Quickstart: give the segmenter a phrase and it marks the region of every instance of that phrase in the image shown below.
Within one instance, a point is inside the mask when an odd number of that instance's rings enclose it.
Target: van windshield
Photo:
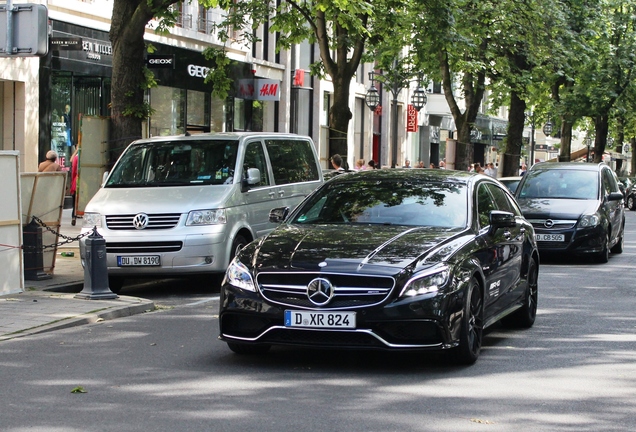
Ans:
[[[233,184],[238,147],[238,140],[189,140],[187,141],[170,141],[133,144],[124,152],[108,179],[104,187],[139,187],[226,184]]]

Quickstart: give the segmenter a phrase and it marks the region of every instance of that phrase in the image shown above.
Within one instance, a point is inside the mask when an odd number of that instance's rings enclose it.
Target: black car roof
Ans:
[[[590,171],[599,171],[601,167],[607,165],[603,163],[596,163],[570,162],[541,162],[536,164],[531,167],[532,171],[542,170],[557,169],[581,170]]]
[[[395,168],[391,169],[380,169],[357,171],[348,171],[334,176],[329,182],[337,182],[354,180],[358,179],[367,181],[377,179],[377,180],[400,179],[404,180],[415,179],[419,181],[442,182],[450,182],[466,184],[480,177],[491,178],[485,175],[464,171],[459,171],[443,169],[423,168]]]

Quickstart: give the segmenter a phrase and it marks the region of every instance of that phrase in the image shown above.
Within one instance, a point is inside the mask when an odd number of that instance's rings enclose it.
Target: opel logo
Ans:
[[[334,294],[334,289],[330,281],[326,279],[320,278],[316,278],[309,283],[307,287],[307,296],[312,303],[318,306],[322,306],[328,303],[332,298]]]
[[[136,229],[140,230],[146,228],[148,224],[149,218],[147,217],[149,216],[144,213],[139,213],[133,217],[133,225]]]
[[[550,219],[549,219],[544,222],[544,226],[547,228],[552,228],[554,225],[554,221]]]

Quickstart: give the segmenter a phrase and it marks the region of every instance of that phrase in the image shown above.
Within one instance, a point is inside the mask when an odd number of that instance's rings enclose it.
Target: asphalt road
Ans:
[[[0,380],[3,395],[0,410],[0,429],[4,431],[357,431],[578,431],[631,431],[636,429],[636,288],[633,284],[636,258],[636,212],[627,212],[625,253],[611,256],[607,265],[571,260],[543,262],[540,269],[539,312],[534,328],[521,332],[495,327],[487,335],[481,357],[473,367],[447,366],[442,358],[432,355],[298,350],[276,347],[269,355],[254,357],[237,356],[216,339],[218,301],[215,289],[177,281],[171,286],[134,287],[125,293],[140,296],[145,288],[156,296],[159,311],[0,343]],[[80,388],[86,393],[72,393]]]

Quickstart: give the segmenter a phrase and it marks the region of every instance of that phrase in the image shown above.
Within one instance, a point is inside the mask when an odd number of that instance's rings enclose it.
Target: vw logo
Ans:
[[[310,301],[314,304],[318,306],[322,306],[328,303],[332,298],[334,294],[334,289],[332,285],[329,280],[321,278],[316,278],[309,283],[307,287],[307,296]]]
[[[148,224],[149,218],[147,217],[149,216],[144,213],[139,213],[133,217],[133,225],[136,229],[140,230],[146,228]]]
[[[552,228],[554,225],[554,221],[550,219],[549,219],[544,222],[544,226],[547,228]]]

